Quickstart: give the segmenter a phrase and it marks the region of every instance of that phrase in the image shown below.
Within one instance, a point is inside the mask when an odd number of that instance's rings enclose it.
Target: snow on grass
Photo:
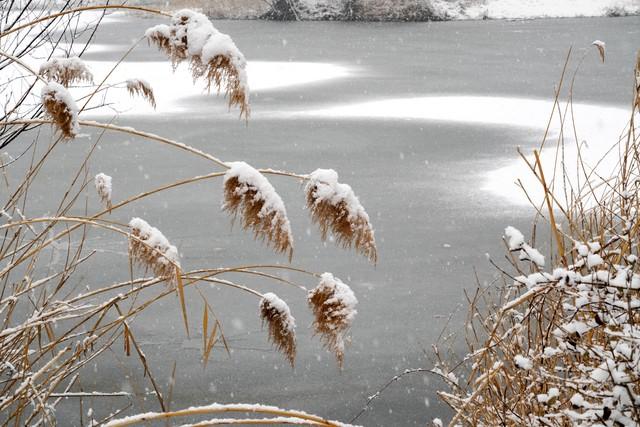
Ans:
[[[529,370],[533,368],[533,362],[528,358],[521,355],[516,355],[514,358],[514,362],[518,368],[525,370]]]
[[[518,230],[511,226],[505,227],[505,235],[507,238],[507,243],[510,250],[515,250],[520,249],[525,242],[523,234]]]

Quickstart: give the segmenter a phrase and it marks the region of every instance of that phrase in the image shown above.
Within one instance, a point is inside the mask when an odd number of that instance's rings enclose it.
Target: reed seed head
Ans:
[[[606,43],[600,40],[596,40],[592,42],[592,45],[596,47],[598,51],[600,58],[603,64],[605,60]]]
[[[260,312],[260,316],[264,324],[268,324],[269,334],[269,339],[280,352],[282,352],[293,367],[295,362],[296,351],[295,320],[291,313],[287,304],[274,293],[265,293],[259,304]]]
[[[166,54],[175,68],[182,61],[189,60],[192,73],[194,80],[201,78],[205,80],[209,91],[213,86],[219,93],[223,91],[228,98],[228,104],[230,108],[236,106],[240,109],[240,115],[248,119],[249,111],[249,89],[246,72],[246,59],[229,36],[218,31],[204,14],[185,9],[174,14],[170,25],[159,25],[149,28],[145,33],[148,40]]]
[[[350,287],[330,273],[324,273],[316,287],[309,292],[307,297],[308,303],[315,317],[313,324],[316,334],[320,335],[322,341],[326,348],[334,354],[340,367],[343,363],[346,335],[357,312],[355,308],[358,302]]]
[[[139,96],[146,100],[155,110],[156,106],[156,102],[153,90],[150,84],[146,81],[142,79],[137,78],[127,80],[126,85],[128,93],[133,97],[135,96]]]
[[[85,82],[89,83],[93,82],[93,75],[84,62],[79,57],[71,57],[69,58],[53,58],[42,64],[39,70],[39,74],[48,80],[57,82],[66,87],[75,82]]]
[[[223,209],[231,213],[234,217],[241,216],[243,228],[253,230],[256,238],[260,238],[268,243],[277,253],[287,253],[290,260],[293,252],[293,238],[289,221],[284,203],[268,180],[259,172],[245,162],[230,162],[230,167],[224,176],[224,200]]]
[[[377,263],[377,251],[373,229],[368,215],[349,185],[338,182],[338,174],[332,169],[318,169],[310,174],[305,190],[306,194],[306,205],[311,212],[312,220],[319,226],[322,239],[326,240],[330,231],[334,236],[338,244],[346,248],[354,247],[356,251],[368,258],[373,263]]]
[[[176,247],[170,244],[164,235],[157,228],[150,226],[147,222],[140,218],[133,218],[129,223],[132,237],[129,240],[129,252],[131,257],[138,263],[146,268],[151,270],[157,277],[165,277],[170,284],[175,284],[176,278],[180,268],[179,255]]]
[[[94,182],[97,192],[103,203],[110,209],[112,205],[111,201],[112,191],[112,177],[103,173],[100,173],[95,176]]]
[[[67,139],[72,139],[76,137],[79,131],[78,113],[79,111],[77,104],[67,89],[60,84],[52,81],[42,88],[41,97],[41,101],[46,111],[47,115],[52,118],[56,127],[63,137]]]

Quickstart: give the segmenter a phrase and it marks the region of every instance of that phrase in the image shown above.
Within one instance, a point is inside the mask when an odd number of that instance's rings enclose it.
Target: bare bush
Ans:
[[[618,141],[612,141],[610,152],[619,154],[612,176],[579,162],[577,172],[564,162],[558,166],[554,175],[545,177],[540,156],[546,140],[525,165],[535,175],[543,190],[544,198],[542,206],[536,206],[538,219],[547,221],[553,245],[546,264],[529,255],[536,242],[528,244],[524,234],[510,226],[504,231],[509,266],[501,269],[501,287],[480,288],[469,297],[470,309],[467,325],[468,355],[460,362],[440,359],[438,368],[447,373],[455,373],[460,379],[438,394],[455,412],[449,425],[522,425],[539,426],[600,425],[604,426],[635,425],[640,421],[640,286],[638,226],[640,226],[638,185],[640,174],[638,151],[640,141],[635,120],[639,112],[637,102],[631,110],[629,123]],[[570,102],[564,109],[557,98],[554,110],[568,126],[572,126]],[[561,158],[566,142],[560,133],[556,158]],[[539,234],[542,225],[535,221],[532,227],[532,236]],[[637,98],[640,86],[637,76],[633,96]],[[640,76],[640,63],[634,72]],[[555,186],[558,177],[562,185]]]

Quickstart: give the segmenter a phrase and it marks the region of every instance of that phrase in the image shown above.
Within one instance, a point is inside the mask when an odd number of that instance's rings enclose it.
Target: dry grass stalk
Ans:
[[[58,130],[65,139],[72,139],[76,137],[79,131],[78,112],[78,107],[73,98],[66,88],[59,84],[54,82],[50,82],[42,88],[41,101],[47,113],[53,120]]]
[[[133,218],[129,223],[132,238],[129,241],[129,252],[131,257],[139,263],[152,271],[156,276],[166,278],[168,283],[174,284],[178,275],[180,266],[177,248],[169,243],[165,236],[156,228],[151,226],[145,221],[139,218]]]
[[[240,115],[248,119],[249,111],[249,90],[246,72],[246,60],[229,36],[218,31],[203,14],[185,9],[174,14],[170,25],[161,24],[148,29],[145,34],[148,40],[169,57],[174,67],[185,60],[189,60],[194,79],[204,78],[209,91],[214,86],[218,92],[223,91],[228,98],[229,107],[237,106],[240,110]]]
[[[293,368],[295,361],[296,351],[295,320],[291,313],[287,304],[274,293],[265,293],[259,303],[260,312],[260,316],[263,322],[267,324],[269,332],[269,337],[271,341],[278,350],[283,353]]]
[[[635,71],[635,82],[636,86],[635,91],[636,92],[635,107],[639,112],[640,110],[640,49],[637,54],[636,60]]]
[[[243,228],[253,230],[256,236],[270,243],[276,252],[288,254],[290,260],[293,252],[293,238],[284,203],[268,180],[258,171],[244,162],[232,162],[224,177],[224,200],[223,209],[236,216],[241,215]]]
[[[339,279],[335,277],[330,273],[324,273],[316,287],[309,292],[307,297],[308,303],[315,317],[313,325],[316,333],[320,336],[326,348],[334,354],[340,366],[343,365],[346,335],[357,312],[355,308],[357,300],[351,289]]]
[[[135,79],[130,79],[126,81],[126,85],[128,93],[133,97],[135,96],[139,96],[146,100],[155,110],[156,106],[156,102],[153,90],[150,84],[146,81],[142,79],[137,78]]]
[[[71,57],[69,58],[53,58],[41,65],[38,74],[48,80],[57,82],[66,87],[75,82],[82,82],[93,83],[93,76],[91,72],[82,60],[77,57]]]
[[[373,263],[377,263],[377,251],[373,229],[368,215],[362,206],[349,185],[338,182],[338,174],[330,169],[319,169],[310,174],[305,190],[306,194],[306,204],[311,213],[313,221],[320,227],[322,239],[326,240],[330,231],[334,235],[338,244],[346,248],[354,247],[356,251],[368,258]]]

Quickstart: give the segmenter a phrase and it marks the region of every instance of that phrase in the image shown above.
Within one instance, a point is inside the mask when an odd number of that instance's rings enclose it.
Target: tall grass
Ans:
[[[498,287],[481,287],[468,296],[470,309],[466,325],[468,353],[462,361],[439,360],[439,369],[452,374],[448,390],[439,392],[440,397],[454,410],[450,425],[567,426],[571,425],[630,426],[640,423],[640,252],[640,194],[640,141],[636,122],[640,108],[640,53],[636,62],[629,121],[618,140],[609,142],[616,161],[612,166],[613,173],[603,165],[587,165],[580,155],[582,147],[577,142],[578,165],[564,163],[564,154],[569,144],[579,141],[572,118],[571,97],[565,105],[558,97],[564,84],[572,94],[573,82],[564,76],[559,85],[552,120],[561,120],[564,130],[554,142],[546,136],[530,158],[523,156],[523,166],[534,174],[543,193],[543,200],[534,206],[537,212],[529,239],[511,226],[505,230],[507,267],[498,267],[502,276]],[[543,263],[530,256],[536,240],[545,230],[549,233],[551,249]],[[554,152],[555,163],[543,167],[540,157],[543,150]]]
[[[152,87],[138,78],[112,84],[106,76],[96,84],[80,58],[63,58],[45,63],[38,72],[25,62],[28,50],[19,54],[0,51],[10,66],[22,73],[18,78],[29,83],[14,99],[19,100],[1,121],[3,145],[32,143],[21,157],[2,163],[3,189],[0,256],[0,420],[8,425],[57,425],[56,407],[67,398],[94,399],[132,396],[126,391],[86,390],[87,366],[102,363],[106,354],[119,353],[139,360],[159,411],[116,420],[127,411],[135,413],[141,410],[134,399],[104,415],[90,411],[90,424],[129,425],[181,417],[198,420],[204,416],[249,413],[252,418],[217,418],[199,422],[207,425],[236,423],[338,425],[319,416],[262,405],[213,405],[180,411],[170,411],[171,391],[162,389],[156,370],[143,351],[136,330],[136,318],[159,300],[175,298],[175,315],[183,321],[185,335],[202,334],[202,363],[207,364],[216,346],[230,350],[221,324],[200,285],[228,288],[256,301],[255,318],[268,326],[266,336],[293,366],[296,353],[295,320],[288,305],[273,292],[262,293],[242,283],[254,275],[277,286],[292,286],[307,295],[308,306],[316,317],[315,331],[342,365],[345,350],[343,341],[355,316],[355,297],[347,285],[329,273],[317,274],[285,263],[257,265],[249,261],[237,266],[205,266],[190,270],[183,268],[178,250],[171,242],[173,238],[152,225],[157,222],[157,212],[124,223],[113,219],[112,212],[126,213],[134,204],[144,204],[147,197],[207,180],[219,180],[225,192],[225,207],[278,252],[293,257],[293,239],[283,202],[266,176],[278,176],[304,183],[311,179],[308,174],[254,168],[242,162],[228,162],[182,142],[128,127],[82,119],[90,99],[105,90],[125,90],[156,105]],[[218,88],[245,118],[248,113],[249,93],[244,69],[246,61],[229,37],[217,31],[205,16],[188,10],[170,16],[170,24],[154,27],[148,36],[174,64],[187,60],[195,74]],[[208,162],[214,172],[155,186],[121,201],[113,198],[117,188],[126,184],[91,167],[91,159],[99,155],[96,148],[105,132],[125,134],[137,142],[162,144]],[[325,221],[340,222],[340,245],[355,248],[373,261],[377,258],[373,229],[361,205],[356,218],[327,218],[345,212],[345,196],[334,189],[348,190],[348,203],[358,202],[350,186],[314,179],[314,186],[327,185],[322,199],[326,210],[316,221],[326,237]],[[75,144],[79,133],[100,132],[68,182],[53,182],[45,188],[58,201],[55,209],[44,214],[35,203],[46,173],[62,143]],[[100,262],[101,252],[87,247],[91,234],[97,232],[109,234],[128,243],[128,256],[111,268],[129,271],[130,279],[113,283],[100,283],[96,277],[82,277],[78,272],[87,262]],[[151,9],[125,6],[78,6],[35,16],[28,14],[0,36],[4,46],[39,25],[73,14],[94,10],[121,9],[168,15]],[[93,84],[93,92],[83,99],[76,99],[74,83]],[[63,248],[62,265],[49,264],[50,247]],[[191,319],[195,303],[203,308],[200,319]],[[92,210],[85,200],[93,198],[104,207]],[[299,274],[302,284],[284,277],[291,272]],[[4,91],[16,90],[10,81],[1,84]],[[27,100],[39,99],[39,105],[27,108]],[[43,131],[42,126],[51,126],[52,132]],[[197,299],[187,297],[186,290]]]

